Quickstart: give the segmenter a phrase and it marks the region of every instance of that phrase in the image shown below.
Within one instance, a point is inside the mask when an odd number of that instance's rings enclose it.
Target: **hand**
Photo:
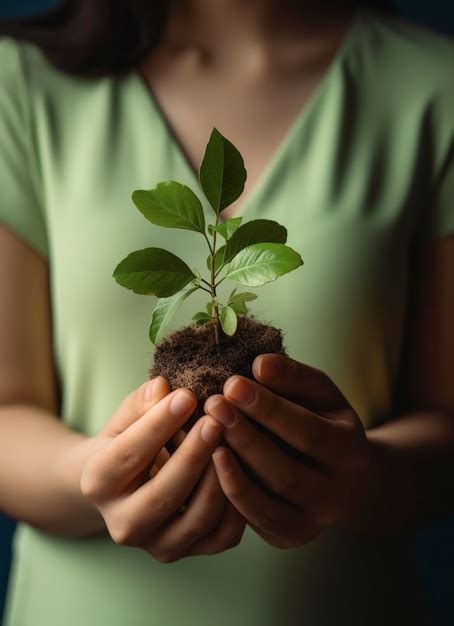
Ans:
[[[231,449],[222,446],[213,453],[217,475],[224,493],[257,533],[271,545],[281,548],[297,547],[317,537],[324,528],[331,526],[355,528],[374,492],[378,475],[374,456],[360,419],[337,387],[325,373],[283,355],[267,354],[255,358],[253,365],[253,376],[260,384],[243,376],[233,375],[224,384],[223,393],[210,396],[203,407],[207,413],[225,424],[230,411],[235,420],[224,428],[223,437]],[[272,440],[272,436],[278,437],[295,451],[291,456]]]
[[[148,381],[127,396],[98,435],[93,440],[81,473],[80,488],[84,496],[93,502],[103,517],[112,539],[120,545],[141,548],[163,563],[175,561],[183,555],[216,553],[237,545],[242,536],[246,522],[225,497],[220,487],[211,459],[211,455],[222,433],[222,427],[210,417],[202,416],[184,437],[180,429],[195,409],[197,399],[189,389],[178,389],[171,392],[164,377],[155,377],[152,398],[147,401],[144,396]],[[172,437],[180,443],[170,458],[164,446]],[[210,441],[205,441],[201,435],[206,425],[210,428]],[[186,501],[190,502],[182,515],[177,512]]]

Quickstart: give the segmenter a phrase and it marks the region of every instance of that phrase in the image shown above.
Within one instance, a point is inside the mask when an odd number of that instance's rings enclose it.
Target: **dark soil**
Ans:
[[[238,315],[238,328],[232,337],[225,337],[218,346],[214,340],[213,327],[206,325],[198,326],[194,325],[185,327],[160,341],[155,349],[153,366],[149,371],[150,379],[160,374],[166,378],[171,390],[181,387],[189,387],[194,393],[198,401],[196,409],[181,429],[187,433],[198,419],[205,414],[203,407],[205,401],[211,394],[222,393],[224,383],[231,375],[240,374],[255,381],[252,371],[252,364],[256,356],[265,353],[279,353],[287,355],[283,342],[282,330],[257,321],[252,316]],[[288,443],[256,421],[252,420],[253,426],[266,435],[291,457],[313,464],[313,460],[294,448]],[[272,493],[255,472],[238,458],[243,470],[248,477],[254,480],[275,498],[279,496]],[[173,438],[165,445],[171,455],[178,445]],[[225,443],[222,438],[220,444]]]
[[[215,343],[212,325],[187,326],[162,339],[155,348],[153,366],[149,372],[150,379],[161,374],[166,378],[171,390],[181,387],[190,387],[198,400],[197,408],[182,428],[187,433],[198,419],[205,414],[203,407],[205,400],[211,395],[222,392],[224,382],[232,375],[239,374],[254,380],[252,372],[252,364],[256,356],[265,353],[276,353],[287,354],[283,344],[282,330],[262,323],[247,315],[238,315],[238,328],[232,337],[225,337],[219,344]]]

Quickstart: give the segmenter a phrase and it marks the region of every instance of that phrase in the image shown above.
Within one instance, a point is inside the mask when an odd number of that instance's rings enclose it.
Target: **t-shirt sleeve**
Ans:
[[[48,243],[45,218],[42,204],[40,200],[40,187],[36,159],[33,155],[29,106],[27,95],[27,87],[22,68],[20,53],[20,44],[9,38],[0,38],[0,223],[12,231],[23,241],[47,259],[48,255]]]

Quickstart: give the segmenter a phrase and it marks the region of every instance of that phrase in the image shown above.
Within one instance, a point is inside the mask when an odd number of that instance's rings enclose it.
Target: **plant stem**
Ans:
[[[214,256],[214,252],[215,254],[214,248],[212,248],[211,244],[205,232],[204,231],[204,236],[208,244],[211,256]],[[217,225],[217,220],[216,223]]]
[[[220,322],[219,313],[219,309],[215,299],[216,297],[215,272],[214,263],[216,248],[216,236],[218,232],[214,231],[213,238],[213,244],[212,249],[210,245],[211,259],[211,284],[210,284],[212,299],[212,306],[214,313],[214,337],[216,345],[219,345],[221,337],[224,335]],[[215,225],[219,224],[218,223],[219,215],[218,212],[216,216],[216,221]]]

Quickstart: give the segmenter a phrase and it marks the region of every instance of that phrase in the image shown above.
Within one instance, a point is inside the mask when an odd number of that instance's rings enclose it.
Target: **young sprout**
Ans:
[[[209,296],[205,311],[196,312],[192,318],[197,325],[212,324],[215,344],[219,344],[221,339],[235,334],[237,327],[237,315],[248,313],[246,303],[255,299],[257,295],[248,291],[237,292],[238,287],[234,288],[226,303],[221,303],[217,296],[217,288],[226,278],[239,285],[256,287],[272,281],[302,265],[303,261],[298,253],[286,245],[287,229],[273,220],[258,219],[243,223],[241,217],[233,217],[219,224],[219,214],[242,195],[247,175],[242,156],[233,144],[214,128],[211,134],[199,172],[199,179],[205,195],[216,216],[215,223],[205,226],[205,217],[201,201],[189,187],[174,181],[159,182],[152,190],[135,190],[132,195],[133,202],[146,219],[152,223],[163,227],[191,230],[201,234],[206,241],[209,252],[207,263],[209,274],[205,279],[196,268],[193,272],[183,260],[165,249],[152,247],[130,253],[114,268],[113,277],[116,282],[138,294],[158,296],[159,300],[153,312],[149,332],[150,341],[156,345],[164,334],[165,328],[185,299],[198,289],[206,291]],[[218,234],[225,242],[217,248]]]

